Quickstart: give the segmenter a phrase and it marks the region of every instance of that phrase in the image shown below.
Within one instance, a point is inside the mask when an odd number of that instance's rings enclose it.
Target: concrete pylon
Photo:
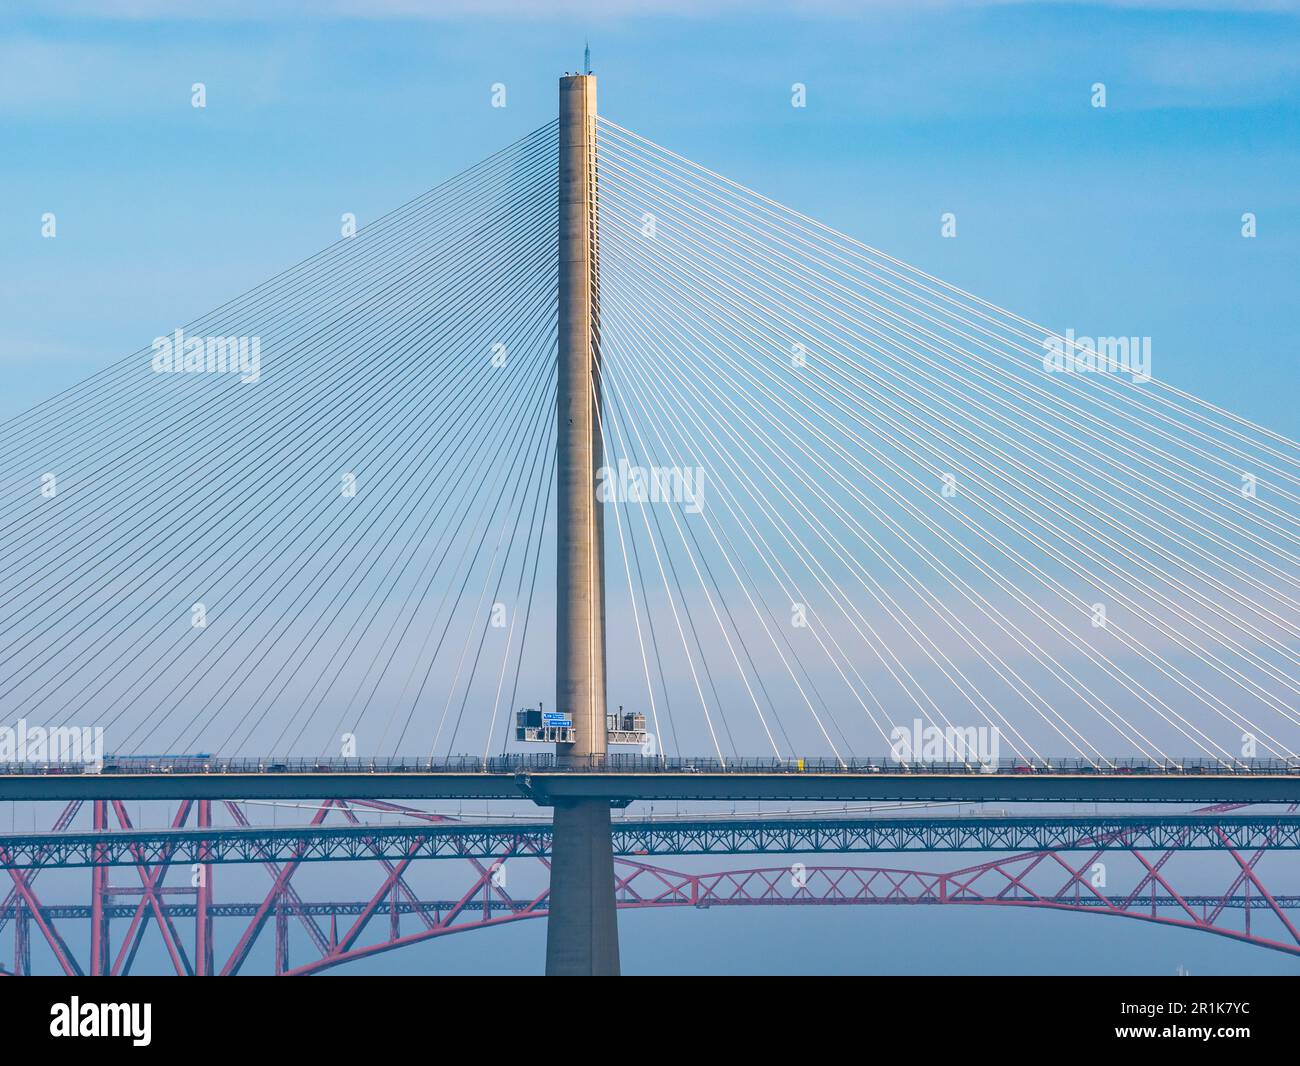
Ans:
[[[559,281],[557,435],[558,563],[556,709],[573,717],[575,743],[556,746],[560,761],[585,761],[607,753],[602,512],[596,498],[596,476],[603,460],[600,415],[596,168],[596,78],[590,74],[566,76],[560,80],[559,139]],[[619,960],[609,802],[584,799],[555,805],[546,969],[547,975],[618,975]]]

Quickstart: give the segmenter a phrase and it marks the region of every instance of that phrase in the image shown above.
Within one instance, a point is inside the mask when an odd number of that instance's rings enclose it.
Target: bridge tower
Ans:
[[[560,761],[587,761],[607,753],[603,555],[603,516],[596,498],[596,477],[602,463],[596,181],[596,77],[588,73],[563,76],[559,88],[559,279],[557,435],[558,562],[556,710],[572,715],[575,742],[556,746]],[[609,803],[603,799],[555,803],[546,971],[548,975],[618,975],[619,961]]]

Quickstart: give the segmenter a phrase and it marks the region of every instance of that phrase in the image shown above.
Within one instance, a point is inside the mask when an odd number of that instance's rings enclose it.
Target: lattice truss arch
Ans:
[[[129,975],[150,927],[156,930],[171,968],[177,975],[237,974],[248,965],[253,947],[266,934],[274,939],[274,973],[304,976],[443,936],[546,916],[548,859],[527,849],[490,860],[468,857],[462,890],[443,899],[424,899],[409,883],[416,856],[413,852],[399,860],[378,856],[378,884],[367,897],[345,901],[305,899],[293,881],[306,860],[261,862],[271,884],[261,899],[235,903],[216,902],[211,866],[180,866],[192,883],[188,887],[164,884],[175,863],[138,860],[132,865],[140,884],[110,885],[108,867],[91,867],[91,906],[44,904],[34,890],[41,869],[8,869],[12,887],[0,906],[0,933],[10,929],[12,966],[0,972],[31,974],[33,943],[43,942],[59,971],[68,975]],[[1274,894],[1259,869],[1268,847],[1241,852],[1224,837],[1222,852],[1232,864],[1211,883],[1203,863],[1196,872],[1203,885],[1193,892],[1170,870],[1180,849],[1115,848],[1113,842],[1080,852],[1032,851],[1012,854],[947,871],[802,863],[698,873],[675,870],[637,858],[617,861],[618,907],[627,910],[682,907],[934,905],[1039,909],[1109,915],[1204,932],[1300,957],[1300,934],[1292,914],[1300,908],[1300,896]],[[360,825],[356,807],[442,822],[445,817],[378,801],[324,801],[310,820],[319,826],[331,815]],[[91,804],[96,828],[109,832],[133,828],[125,804],[110,801]],[[514,891],[499,874],[506,862],[530,866],[541,881],[540,891]],[[198,800],[179,804],[171,826],[213,825],[211,804]],[[89,919],[89,958],[82,962],[65,930],[67,922]],[[231,927],[229,954],[217,955],[212,929],[219,918]],[[50,830],[67,831],[83,804],[68,803]],[[236,826],[250,824],[238,802],[223,804]],[[290,931],[300,926],[293,951],[308,950],[306,961],[290,961]],[[125,929],[111,943],[110,930]],[[1236,809],[1225,804],[1209,812]]]

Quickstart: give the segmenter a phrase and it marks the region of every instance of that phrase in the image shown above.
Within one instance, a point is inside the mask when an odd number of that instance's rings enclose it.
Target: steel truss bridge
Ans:
[[[250,827],[239,803],[223,804],[234,828],[213,827],[211,805],[182,803],[169,831],[136,831],[122,802],[94,804],[94,833],[69,831],[81,805],[69,804],[44,836],[7,835],[0,842],[0,855],[14,886],[0,905],[0,933],[9,930],[13,974],[32,973],[33,944],[40,943],[58,971],[68,974],[129,974],[150,928],[161,938],[170,968],[178,975],[236,974],[259,960],[280,975],[306,975],[448,935],[549,916],[547,826],[467,825],[390,803],[322,802],[307,827]],[[628,822],[614,827],[619,849],[733,856],[771,850],[802,856],[830,850],[1007,850],[1003,856],[943,871],[880,866],[803,864],[696,872],[675,870],[638,856],[616,858],[616,899],[619,910],[772,906],[943,906],[1016,908],[1107,915],[1209,933],[1300,957],[1299,896],[1270,893],[1262,879],[1267,856],[1295,851],[1300,820],[1294,812],[1257,816],[1229,806],[1189,814],[1104,817],[799,819]],[[310,900],[301,895],[294,877],[317,861],[374,863],[376,888],[363,899]],[[89,865],[93,899],[91,905],[42,903],[34,884],[42,872]],[[271,884],[259,900],[217,901],[214,866],[241,862],[264,870]],[[1213,890],[1179,891],[1174,880],[1179,857],[1194,852],[1222,857]],[[422,864],[437,856],[439,868],[465,872],[456,896],[428,897],[410,883]],[[89,921],[90,958],[79,958],[67,927]],[[169,871],[203,869],[198,887],[167,885]],[[380,811],[423,824],[369,825],[359,821]],[[111,869],[133,870],[134,881],[110,883]],[[218,925],[231,948],[223,957],[216,949]],[[203,825],[182,829],[192,814]],[[344,823],[323,824],[333,814]]]
[[[1300,814],[1232,814],[1083,815],[819,817],[613,820],[612,848],[618,856],[895,853],[910,852],[1126,850],[1241,851],[1255,849],[1300,850]],[[75,867],[132,866],[138,863],[211,864],[422,859],[493,859],[521,855],[550,857],[554,830],[551,823],[458,824],[334,825],[128,830],[1,835],[0,868],[13,870]]]

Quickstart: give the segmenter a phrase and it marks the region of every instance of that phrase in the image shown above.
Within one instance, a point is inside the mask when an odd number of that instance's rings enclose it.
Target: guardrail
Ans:
[[[0,762],[0,775],[14,776],[200,774],[468,774],[511,775],[539,773],[651,774],[934,775],[953,776],[991,774],[1102,775],[1236,775],[1255,776],[1300,775],[1300,760],[1266,759],[1234,760],[1186,759],[1159,763],[1135,758],[1049,759],[1038,763],[1006,758],[990,764],[954,762],[897,762],[891,759],[777,758],[702,759],[618,754],[574,758],[543,753],[484,758],[473,756],[383,759],[225,758],[213,756],[106,756],[101,765]]]

